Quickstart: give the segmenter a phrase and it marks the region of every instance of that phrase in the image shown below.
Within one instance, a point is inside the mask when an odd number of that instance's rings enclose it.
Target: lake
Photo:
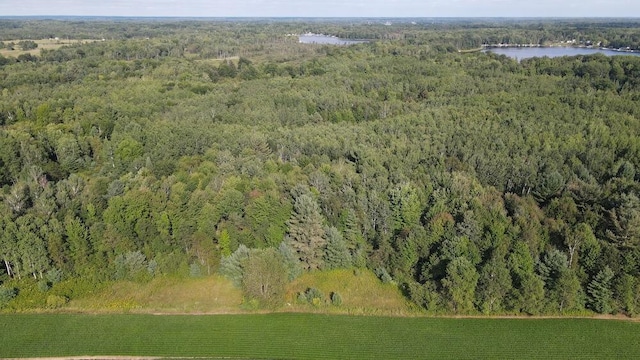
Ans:
[[[299,36],[299,42],[307,44],[321,44],[344,45],[348,45],[369,42],[366,40],[356,40],[344,39],[332,36],[325,35],[321,34],[311,34],[307,33]]]
[[[551,58],[555,57],[584,55],[589,55],[597,53],[601,53],[608,56],[625,55],[640,56],[640,53],[636,52],[628,52],[609,50],[594,48],[555,47],[532,47],[526,48],[504,47],[502,48],[490,48],[486,50],[497,54],[505,55],[512,58],[520,60],[535,57],[542,57],[546,56]]]

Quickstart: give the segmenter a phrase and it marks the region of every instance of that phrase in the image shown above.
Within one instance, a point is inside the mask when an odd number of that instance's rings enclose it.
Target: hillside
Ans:
[[[234,312],[241,302],[244,309],[278,310],[289,303],[295,311],[404,314],[406,300],[421,311],[443,314],[527,315],[618,314],[633,316],[640,310],[640,110],[640,57],[598,55],[517,60],[484,52],[460,53],[487,44],[593,41],[637,47],[638,22],[572,20],[550,21],[369,24],[366,20],[304,21],[121,21],[98,20],[80,22],[0,20],[0,39],[38,39],[62,36],[77,40],[102,39],[106,41],[80,42],[26,56],[0,57],[0,306],[6,312],[52,308],[137,310],[177,312]],[[371,41],[349,46],[299,44],[293,35],[310,32]],[[330,305],[333,292],[340,294],[341,306]]]

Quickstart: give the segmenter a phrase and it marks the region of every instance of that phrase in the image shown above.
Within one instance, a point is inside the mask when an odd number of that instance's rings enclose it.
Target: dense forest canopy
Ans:
[[[499,20],[399,21],[390,25],[370,20],[108,20],[0,20],[0,38],[3,42],[57,38],[99,40],[17,56],[0,56],[0,307],[44,307],[79,296],[102,283],[117,280],[143,281],[161,275],[202,276],[219,272],[229,277],[252,298],[277,304],[282,284],[303,272],[337,268],[370,268],[384,281],[394,281],[411,301],[428,311],[538,314],[583,311],[634,314],[640,310],[640,97],[640,57],[600,55],[516,60],[483,52],[459,53],[492,42],[548,44],[571,40],[599,42],[612,47],[640,48],[639,22],[632,20]],[[373,41],[345,47],[299,44],[295,35],[308,31]],[[25,291],[36,284],[45,297]],[[32,296],[45,302],[20,300]]]

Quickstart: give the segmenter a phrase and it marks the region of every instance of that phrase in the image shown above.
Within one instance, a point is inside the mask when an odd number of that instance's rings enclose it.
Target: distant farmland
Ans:
[[[0,55],[7,57],[9,56],[16,57],[22,54],[27,54],[36,55],[40,54],[40,50],[43,49],[52,50],[60,48],[60,47],[69,45],[87,43],[98,41],[99,40],[91,40],[83,39],[85,40],[62,39],[49,39],[33,40],[38,46],[37,48],[29,50],[22,50],[18,44],[22,41],[28,41],[31,39],[19,39],[17,40],[7,40],[3,41],[6,47],[9,43],[14,43],[14,49],[12,50],[5,48],[0,49]]]
[[[0,357],[97,356],[191,357],[228,358],[299,358],[303,359],[376,358],[384,359],[417,358],[457,359],[474,358],[543,359],[592,358],[605,359],[638,358],[640,354],[640,323],[627,321],[583,319],[460,319],[438,318],[364,317],[325,315],[295,314],[185,316],[124,315],[32,315],[0,315]]]

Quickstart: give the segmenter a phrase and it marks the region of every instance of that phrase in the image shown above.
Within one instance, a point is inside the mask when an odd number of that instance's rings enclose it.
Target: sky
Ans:
[[[0,16],[74,15],[79,16],[166,16],[189,17],[640,17],[640,0],[0,0]]]

